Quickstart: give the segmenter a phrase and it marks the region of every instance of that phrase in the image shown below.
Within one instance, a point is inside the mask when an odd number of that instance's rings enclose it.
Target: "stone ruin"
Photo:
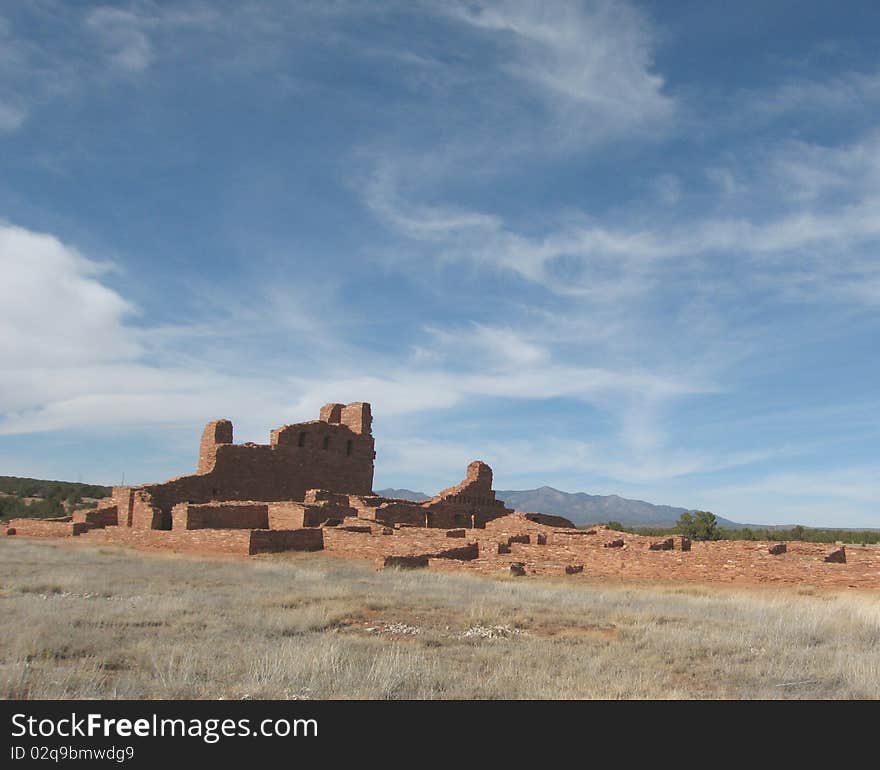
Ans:
[[[450,569],[509,576],[550,575],[575,579],[694,580],[703,582],[789,583],[880,588],[880,548],[842,548],[829,554],[821,544],[793,543],[781,548],[774,544],[724,541],[694,543],[678,535],[660,541],[599,526],[579,530],[564,517],[513,511],[496,498],[491,467],[479,460],[469,463],[464,480],[423,502],[381,497],[372,492],[375,452],[369,403],[325,404],[318,419],[271,430],[269,444],[233,444],[233,425],[228,419],[209,422],[202,434],[196,472],[161,483],[117,487],[94,508],[56,519],[12,519],[5,533],[9,536],[40,537],[74,536],[100,542],[163,550],[252,555],[272,552],[325,550],[342,556],[372,560],[378,567]]]
[[[422,502],[381,497],[372,492],[375,456],[371,409],[369,403],[325,404],[317,420],[288,425],[271,431],[268,444],[234,444],[232,422],[224,419],[209,422],[202,433],[196,472],[161,483],[113,487],[112,494],[93,509],[74,512],[73,516],[53,519],[13,519],[6,534],[29,536],[80,536],[91,532],[105,541],[185,550],[250,554],[289,550],[316,550],[326,547],[326,530],[359,534],[378,532],[387,535],[409,529],[444,529],[444,537],[464,537],[467,530],[483,529],[489,521],[514,513],[494,495],[492,469],[481,460],[470,463],[463,481]],[[428,556],[440,558],[440,552],[474,553],[473,544],[463,547],[435,549]],[[558,517],[531,514],[535,519],[571,527],[572,523]]]

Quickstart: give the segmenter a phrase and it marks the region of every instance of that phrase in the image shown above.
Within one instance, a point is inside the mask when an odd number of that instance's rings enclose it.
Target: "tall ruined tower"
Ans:
[[[216,461],[218,445],[233,444],[233,424],[228,419],[220,419],[208,423],[203,431],[200,444],[197,471],[199,475],[208,473],[213,470]]]

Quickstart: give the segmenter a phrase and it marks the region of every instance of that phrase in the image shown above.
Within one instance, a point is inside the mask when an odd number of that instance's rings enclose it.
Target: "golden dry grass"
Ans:
[[[879,593],[725,589],[696,586],[627,586],[563,580],[492,579],[427,572],[375,571],[370,564],[319,554],[294,554],[248,560],[188,557],[38,541],[0,540],[0,696],[7,698],[319,698],[606,698],[877,698],[880,694],[880,597]]]

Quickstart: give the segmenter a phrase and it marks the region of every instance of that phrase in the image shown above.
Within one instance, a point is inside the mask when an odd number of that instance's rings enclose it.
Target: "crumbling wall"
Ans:
[[[308,490],[302,503],[294,501],[283,501],[268,504],[269,522],[269,529],[291,529],[303,527],[317,527],[332,521],[341,521],[346,518],[357,516],[357,510],[348,505],[349,496],[328,492],[324,490]]]
[[[138,489],[133,490],[130,520],[130,526],[135,529],[171,529],[171,507],[164,511],[157,506],[153,496],[147,488]]]
[[[233,426],[230,420],[222,419],[215,421],[209,422],[204,429],[201,440],[197,468],[197,474],[205,474],[211,472],[215,465],[217,450],[220,445],[228,445],[233,443]]]
[[[571,521],[564,517],[558,515],[554,515],[539,513],[525,513],[525,518],[529,521],[545,526],[567,528],[574,528],[575,526]]]
[[[296,529],[311,525],[306,525],[306,506],[302,503],[290,501],[285,501],[281,502],[267,503],[268,519],[268,528],[275,530]]]
[[[18,518],[12,519],[5,525],[7,534],[13,534],[17,536],[32,537],[62,537],[77,536],[89,530],[89,525],[83,522],[74,522],[70,516],[50,519]]]
[[[125,527],[109,527],[89,533],[89,537],[110,544],[130,546],[153,550],[165,550],[198,553],[212,553],[246,555],[286,551],[313,551],[323,549],[323,534],[321,529],[280,530],[250,529],[226,529],[162,530],[136,529]]]
[[[249,555],[253,554],[290,551],[311,551],[320,550],[324,548],[323,530],[316,528],[309,529],[285,530],[252,530],[249,545]]]
[[[118,506],[114,504],[110,505],[100,505],[96,508],[79,510],[73,513],[73,522],[89,524],[92,528],[99,528],[107,526],[114,526],[118,524]]]
[[[547,533],[549,528],[565,528],[574,530],[576,526],[565,517],[522,512],[516,511],[486,523],[485,529],[489,530],[506,532],[514,529],[518,532],[537,533]]]
[[[422,526],[445,528],[467,527],[472,528],[483,528],[488,521],[510,514],[512,510],[505,507],[502,501],[496,499],[495,491],[492,489],[493,475],[491,467],[482,461],[473,461],[468,465],[466,477],[461,483],[443,490],[428,501],[420,504],[427,514],[425,522]]]
[[[172,510],[172,530],[216,529],[269,529],[268,503],[238,502],[224,503],[191,504],[183,503],[175,505]]]
[[[391,500],[374,509],[373,515],[376,520],[387,525],[403,524],[408,526],[421,527],[428,526],[428,513],[422,505],[410,501],[400,500]]]
[[[309,489],[327,489],[347,494],[371,495],[372,489],[375,451],[371,428],[372,420],[369,403],[358,402],[347,405],[330,404],[321,410],[324,419],[284,426],[272,431],[269,445],[232,444],[232,424],[227,420],[212,421],[202,433],[197,474],[179,477],[160,484],[114,488],[113,499],[119,507],[119,525],[140,528],[171,528],[171,508],[180,503],[207,503],[213,501],[266,501],[303,500]]]
[[[106,501],[101,501],[101,505],[105,502],[116,505],[118,512],[118,526],[130,527],[132,522],[132,514],[134,490],[132,487],[124,486],[117,486],[112,488],[111,497]]]

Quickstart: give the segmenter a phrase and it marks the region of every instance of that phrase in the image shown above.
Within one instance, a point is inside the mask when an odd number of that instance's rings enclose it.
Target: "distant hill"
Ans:
[[[111,487],[73,482],[35,479],[9,476],[0,476],[0,519],[7,519],[15,517],[30,517],[41,518],[66,515],[73,510],[94,505],[91,500],[104,498],[111,493]]]
[[[616,495],[591,495],[583,492],[569,493],[546,486],[531,490],[498,490],[497,495],[508,507],[523,511],[559,515],[567,518],[577,525],[616,521],[631,527],[669,527],[675,525],[682,513],[692,509],[654,504],[643,501],[627,499]],[[417,501],[429,500],[429,495],[405,489],[385,489],[376,491],[379,495]],[[719,526],[738,529],[741,525],[718,516]]]
[[[645,501],[628,499],[615,495],[591,495],[583,492],[569,493],[546,486],[531,490],[499,490],[496,495],[509,506],[518,510],[547,513],[565,516],[578,525],[611,521],[617,521],[627,526],[658,527],[674,526],[683,512],[693,509],[653,504]],[[718,516],[719,526],[734,527],[739,525]]]
[[[387,489],[376,490],[376,494],[384,497],[398,499],[408,500],[416,502],[421,502],[430,499],[430,496],[423,493],[414,491],[407,489],[403,489],[385,488]]]

